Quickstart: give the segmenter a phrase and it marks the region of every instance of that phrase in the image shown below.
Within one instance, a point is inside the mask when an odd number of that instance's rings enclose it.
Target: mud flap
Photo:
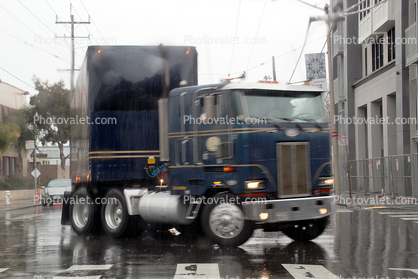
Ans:
[[[67,190],[64,194],[62,209],[61,221],[61,225],[71,225],[71,222],[69,216],[70,201],[72,196],[72,192],[68,191]]]

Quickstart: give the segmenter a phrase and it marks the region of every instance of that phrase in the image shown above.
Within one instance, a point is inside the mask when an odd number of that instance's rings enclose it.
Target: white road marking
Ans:
[[[0,273],[1,273],[5,271],[9,269],[7,268],[0,268]]]
[[[418,218],[418,215],[389,215],[389,217],[396,218],[408,218],[408,217],[410,218],[415,217],[413,218]]]
[[[82,277],[78,276],[74,277],[68,277],[54,276],[53,279],[71,279],[75,278],[80,279],[99,279],[103,276],[102,275],[99,275],[95,276],[86,276]]]
[[[28,215],[23,215],[15,217],[10,218],[9,220],[24,220],[35,217],[36,216],[40,216],[44,214],[26,214]]]
[[[336,276],[321,265],[310,265],[288,264],[282,264],[283,267],[296,279],[318,278],[319,279],[334,279],[338,277]]]
[[[73,270],[71,271],[78,270],[76,271],[83,270],[108,270],[114,265],[74,265],[72,266],[65,271],[68,271]]]
[[[177,267],[174,279],[192,279],[196,278],[205,279],[213,279],[220,278],[220,276],[218,264],[193,263],[190,263],[186,264],[177,264]]]
[[[381,212],[377,212],[380,214],[384,215],[388,214],[386,215],[402,214],[418,214],[418,212],[416,211],[412,211],[406,212],[408,211],[383,211]]]
[[[403,220],[409,220],[414,221],[418,221],[418,218],[400,218]]]
[[[389,270],[400,271],[410,271],[418,275],[418,269],[414,269],[398,268],[389,268]]]

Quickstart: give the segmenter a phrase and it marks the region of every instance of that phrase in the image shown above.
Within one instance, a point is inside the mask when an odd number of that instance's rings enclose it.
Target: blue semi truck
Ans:
[[[250,238],[255,228],[262,228],[266,231],[281,231],[294,240],[309,241],[323,232],[333,211],[333,180],[330,159],[330,130],[327,122],[320,88],[304,85],[281,85],[274,83],[246,83],[224,82],[208,85],[197,85],[197,53],[195,47],[181,46],[90,46],[87,52],[76,88],[71,97],[71,112],[74,118],[85,119],[71,128],[71,165],[72,191],[65,194],[68,199],[62,210],[62,224],[70,224],[77,235],[89,235],[103,231],[115,238],[141,231],[145,224],[198,225],[213,242],[225,246],[239,246]]]

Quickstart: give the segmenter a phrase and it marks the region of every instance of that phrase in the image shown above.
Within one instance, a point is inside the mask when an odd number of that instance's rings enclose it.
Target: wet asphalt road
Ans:
[[[418,217],[418,211],[406,211],[402,214],[396,214],[396,209],[364,209],[348,210],[340,207],[324,233],[312,242],[304,243],[293,242],[281,233],[267,233],[257,230],[249,241],[236,249],[225,249],[209,244],[206,238],[201,236],[193,238],[184,235],[174,236],[167,232],[147,232],[136,238],[115,240],[104,235],[95,237],[79,237],[67,226],[60,226],[60,208],[53,207],[47,208],[38,207],[29,209],[4,212],[0,212],[0,278],[149,278],[200,279],[219,278],[229,279],[258,278],[340,278],[371,278],[418,278]]]

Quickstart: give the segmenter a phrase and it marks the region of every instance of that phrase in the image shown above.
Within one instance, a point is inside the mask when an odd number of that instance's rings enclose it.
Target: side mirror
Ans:
[[[229,142],[223,141],[218,145],[218,147],[216,153],[216,158],[221,159],[227,158],[229,157],[228,146]]]
[[[42,189],[45,189],[47,187],[45,186],[41,186]]]
[[[213,95],[208,95],[210,96],[205,96],[203,99],[203,113],[205,114],[206,118],[207,119],[216,117],[215,116],[215,105],[216,97]]]

